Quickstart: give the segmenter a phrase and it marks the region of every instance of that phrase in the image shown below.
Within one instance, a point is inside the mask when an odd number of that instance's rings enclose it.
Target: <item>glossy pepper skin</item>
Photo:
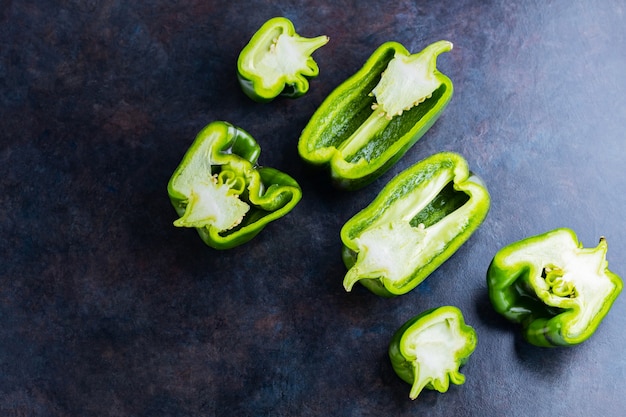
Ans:
[[[359,282],[375,294],[387,297],[405,294],[414,288],[453,254],[473,233],[482,223],[488,212],[490,205],[489,193],[480,178],[470,172],[467,162],[460,154],[449,152],[442,152],[431,156],[415,164],[399,174],[386,185],[372,203],[346,222],[340,231],[343,244],[343,259],[348,271],[343,282],[344,288],[350,292],[355,283]]]
[[[584,248],[573,231],[567,228],[560,228],[507,245],[497,252],[490,265],[487,274],[487,282],[491,301],[495,310],[511,321],[522,325],[524,338],[532,344],[544,347],[569,346],[578,344],[588,339],[595,331],[620,293],[623,285],[621,278],[610,271],[606,260],[607,242],[603,237],[596,248]]]
[[[434,309],[428,310],[410,319],[395,332],[389,344],[389,356],[393,369],[400,378],[411,385],[409,397],[414,400],[424,388],[438,391],[442,393],[447,392],[450,384],[462,385],[465,381],[465,376],[459,372],[459,368],[466,363],[476,347],[478,338],[474,329],[466,324],[462,312],[455,306],[444,306]]]
[[[174,222],[174,226],[196,228],[203,241],[208,245],[217,249],[228,249],[247,242],[259,233],[268,223],[281,217],[291,211],[301,198],[301,189],[298,183],[288,175],[272,168],[257,166],[257,160],[260,154],[260,146],[247,132],[226,122],[217,121],[211,123],[201,130],[173,174],[168,184],[168,194],[173,205],[180,218]]]
[[[245,94],[254,100],[260,102],[268,102],[280,95],[296,98],[305,94],[309,88],[308,78],[316,77],[319,73],[319,67],[310,55],[329,41],[328,36],[320,36],[312,38],[305,38],[297,34],[293,24],[289,19],[282,17],[276,17],[267,21],[253,36],[249,42],[243,49],[238,58],[237,68],[238,80]]]
[[[437,41],[416,54],[410,54],[404,46],[395,42],[384,43],[372,54],[361,69],[336,88],[324,101],[311,118],[299,138],[298,151],[303,160],[317,166],[328,166],[334,184],[343,189],[357,189],[373,181],[388,169],[413,146],[436,121],[452,97],[453,85],[449,78],[436,69],[437,55],[452,49],[452,43],[445,41]]]

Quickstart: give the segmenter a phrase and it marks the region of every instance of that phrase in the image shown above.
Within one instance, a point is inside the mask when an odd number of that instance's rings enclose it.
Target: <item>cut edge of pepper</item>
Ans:
[[[291,98],[296,98],[305,94],[309,89],[308,79],[315,77],[319,74],[319,67],[311,55],[316,50],[327,44],[329,40],[328,36],[322,35],[311,38],[307,38],[298,34],[292,21],[285,17],[280,16],[268,19],[255,33],[239,54],[237,62],[237,75],[240,86],[246,95],[255,101],[268,102],[281,95]],[[309,55],[306,60],[306,68],[304,72],[295,72],[291,74],[280,73],[278,70],[274,69],[279,76],[276,81],[269,86],[265,85],[264,75],[253,70],[254,64],[263,58],[277,42],[278,38],[284,35],[295,38],[295,42],[305,44],[305,54]]]
[[[584,248],[573,229],[560,227],[541,234],[528,237],[506,245],[497,252],[492,261],[487,272],[487,281],[491,303],[496,311],[510,321],[521,325],[524,338],[531,344],[542,347],[572,346],[582,343],[591,337],[609,312],[622,290],[623,284],[621,277],[609,270],[606,259],[607,245],[605,237],[601,237],[596,248]],[[545,265],[539,268],[527,261],[520,261],[509,264],[502,262],[523,245],[539,244],[547,239],[556,239],[562,237],[565,241],[566,250],[590,253],[599,251],[603,258],[604,269],[600,271],[610,281],[612,288],[595,315],[586,321],[587,325],[582,331],[571,333],[569,323],[561,324],[556,323],[580,313],[578,306],[554,306],[546,304],[544,299],[537,292],[536,284],[529,281],[545,278],[543,272]],[[528,288],[520,288],[520,281],[527,282]],[[557,261],[549,264],[559,267]],[[550,327],[559,331],[549,331]],[[563,247],[563,242],[556,246]],[[512,268],[510,273],[505,272]]]
[[[241,198],[250,208],[239,223],[228,229],[221,230],[210,225],[195,228],[204,242],[215,249],[227,249],[246,242],[258,234],[268,223],[285,215],[300,201],[302,194],[299,184],[288,174],[269,167],[260,167],[256,165],[260,152],[260,147],[254,138],[246,131],[227,122],[221,121],[214,121],[205,126],[198,134],[184,155],[169,181],[167,187],[171,202],[179,216],[183,216],[186,210],[188,197],[179,190],[176,183],[194,158],[203,161],[206,177],[226,175],[223,167],[236,167],[245,178],[245,184],[234,183]],[[268,210],[271,203],[278,205]],[[278,203],[270,201],[274,198],[278,199]]]
[[[466,323],[462,311],[457,307],[448,305],[430,309],[419,314],[406,321],[394,334],[390,342],[388,352],[395,373],[403,380],[411,385],[411,390],[409,394],[410,399],[415,400],[424,388],[435,390],[442,393],[447,392],[450,382],[456,385],[462,385],[465,381],[465,375],[460,372],[460,367],[466,364],[469,358],[475,350],[478,343],[478,336],[474,328]],[[452,356],[454,367],[445,369],[443,381],[437,381],[427,377],[419,379],[419,369],[417,365],[418,359],[413,352],[407,351],[407,345],[411,345],[408,339],[414,336],[412,332],[417,330],[424,331],[442,321],[446,322],[446,326],[463,343],[457,343],[457,347]],[[422,329],[425,325],[427,329]]]
[[[400,133],[394,133],[395,140],[390,140],[391,144],[374,158],[357,157],[355,161],[354,155],[358,155],[362,146],[344,143],[345,137],[339,143],[333,144],[334,141],[319,140],[329,129],[331,138],[346,127],[331,129],[326,125],[339,118],[339,109],[344,107],[355,108],[370,108],[375,102],[374,97],[370,96],[370,85],[375,86],[380,79],[380,74],[397,54],[410,56],[419,54],[434,44],[429,45],[417,54],[410,54],[406,48],[397,42],[388,42],[381,45],[370,57],[362,68],[338,87],[327,97],[314,114],[302,133],[298,145],[299,154],[306,161],[314,165],[329,165],[333,182],[338,188],[349,189],[356,189],[371,183],[402,157],[435,123],[453,96],[454,89],[452,81],[444,74],[435,69],[434,76],[441,83],[436,91],[443,90],[441,94],[433,95],[436,99],[436,104],[432,105],[425,102],[408,111],[420,112],[429,105],[430,109],[408,128],[400,129]],[[391,124],[377,119],[376,110],[370,110],[358,126],[369,117],[372,126],[382,126]],[[381,67],[381,70],[371,84],[370,80],[372,68]],[[355,106],[351,104],[360,100],[367,104]],[[370,138],[389,136],[380,133]],[[442,43],[448,43],[448,41],[437,41]],[[363,141],[367,146],[368,140]]]
[[[341,236],[343,243],[342,258],[348,270],[344,282],[344,288],[349,292],[355,283],[359,282],[375,294],[385,297],[391,297],[407,293],[417,286],[444,262],[454,254],[462,244],[466,242],[485,219],[490,207],[490,196],[481,178],[470,171],[466,160],[459,154],[452,152],[442,152],[430,156],[399,174],[389,183],[370,204],[345,223],[341,230]],[[437,191],[428,193],[432,198],[420,205],[418,212],[407,216],[409,223],[431,204],[449,184],[453,184],[455,194],[461,193],[467,195],[463,203],[433,224],[440,228],[443,220],[448,219],[448,223],[453,215],[467,219],[459,232],[447,239],[443,249],[433,255],[428,261],[422,262],[422,267],[417,269],[410,275],[400,280],[391,280],[383,276],[354,279],[350,272],[356,263],[359,252],[358,246],[355,242],[361,232],[351,233],[352,229],[365,230],[376,224],[383,214],[372,216],[369,212],[372,207],[380,207],[376,212],[387,212],[389,205],[385,203],[389,200],[388,191],[398,187],[425,168],[434,164],[436,159],[440,161],[446,158],[454,161],[454,165],[451,169],[452,174],[444,184],[440,184]],[[459,215],[461,209],[465,212],[465,216]],[[421,223],[411,227],[424,227]],[[399,199],[404,200],[406,196]]]

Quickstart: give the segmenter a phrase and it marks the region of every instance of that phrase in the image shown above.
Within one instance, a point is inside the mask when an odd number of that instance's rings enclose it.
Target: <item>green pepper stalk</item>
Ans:
[[[491,301],[495,310],[512,322],[521,324],[525,339],[532,344],[543,347],[572,346],[587,340],[596,330],[618,296],[623,286],[621,278],[609,270],[606,255],[608,246],[605,238],[601,238],[597,248],[584,248],[570,228],[559,228],[541,235],[533,236],[505,246],[496,253],[487,271],[487,282]]]
[[[375,51],[360,70],[335,89],[324,101],[309,121],[299,138],[298,151],[303,160],[318,166],[328,166],[334,183],[341,188],[354,189],[364,186],[379,177],[413,146],[436,121],[452,97],[453,87],[451,80],[436,69],[437,55],[452,49],[452,43],[445,41],[437,41],[416,54],[410,54],[401,44],[394,42],[384,43]]]
[[[466,364],[477,345],[477,335],[474,329],[466,324],[461,312],[457,307],[449,306],[445,306],[434,309],[428,310],[410,319],[395,332],[389,345],[389,355],[392,366],[396,374],[403,380],[411,385],[409,397],[414,401],[424,388],[438,391],[442,393],[447,392],[450,384],[461,385],[465,382],[465,376],[458,370],[461,366]]]
[[[388,297],[404,294],[413,289],[459,249],[483,222],[490,208],[490,198],[486,188],[478,176],[470,173],[467,162],[461,155],[450,152],[443,152],[431,156],[417,163],[399,174],[386,185],[372,203],[346,222],[341,230],[341,238],[344,246],[342,256],[348,270],[343,281],[345,290],[349,292],[358,281],[375,294]]]
[[[310,55],[329,41],[328,36],[320,36],[312,38],[306,38],[297,34],[293,24],[289,19],[282,17],[275,17],[264,23],[241,52],[238,59],[237,68],[238,79],[244,93],[254,100],[261,102],[268,102],[280,95],[296,98],[305,94],[309,88],[308,78],[316,77],[319,73],[319,67]]]
[[[217,121],[209,124],[199,133],[173,174],[168,184],[168,193],[171,201],[180,218],[173,222],[176,227],[196,228],[203,241],[208,245],[217,249],[228,249],[247,242],[259,233],[268,223],[281,217],[291,211],[301,198],[301,188],[295,180],[286,174],[272,168],[257,166],[257,160],[260,154],[260,148],[256,141],[245,131],[226,122]]]

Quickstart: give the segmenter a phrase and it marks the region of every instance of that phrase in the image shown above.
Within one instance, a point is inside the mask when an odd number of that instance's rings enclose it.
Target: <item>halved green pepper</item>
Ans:
[[[465,377],[458,369],[467,362],[477,345],[477,335],[474,329],[466,324],[461,311],[455,306],[445,306],[434,309],[428,310],[410,319],[395,332],[389,345],[389,355],[393,369],[401,379],[412,385],[409,397],[414,400],[424,388],[435,390],[443,393],[448,390],[450,382],[457,385],[465,383]]]
[[[623,285],[621,278],[610,271],[606,260],[607,242],[603,237],[596,248],[584,248],[573,231],[567,228],[559,228],[540,235],[527,238],[504,247],[496,253],[486,274],[490,298],[495,310],[511,321],[522,325],[524,338],[532,344],[543,347],[566,346],[576,345],[588,339],[595,331],[620,293]]]
[[[370,205],[346,222],[341,230],[341,238],[343,242],[343,260],[348,269],[343,282],[345,289],[349,292],[355,283],[359,282],[375,294],[388,297],[408,293],[451,256],[466,241],[485,219],[490,206],[490,198],[487,190],[480,178],[470,172],[467,162],[461,155],[450,152],[443,152],[431,156],[417,163],[399,174],[388,183]]]
[[[174,222],[174,226],[196,228],[203,241],[208,245],[217,249],[228,249],[246,242],[258,234],[268,223],[281,217],[291,211],[301,198],[301,189],[298,183],[288,175],[272,168],[257,166],[257,160],[260,154],[260,148],[256,141],[245,131],[226,122],[217,121],[211,123],[201,130],[173,174],[168,184],[168,194],[173,205],[180,218]]]
[[[300,97],[308,91],[309,87],[308,78],[316,77],[319,73],[319,67],[311,56],[313,52],[326,44],[330,39],[326,36],[320,36],[313,38],[305,38],[297,34],[293,24],[289,19],[282,17],[275,17],[263,24],[240,53],[237,65],[238,80],[245,94],[257,102],[268,102],[280,95],[293,98]]]
[[[298,151],[304,160],[314,165],[329,166],[333,182],[341,188],[354,189],[364,186],[378,177],[397,161],[436,121],[452,97],[453,85],[449,78],[436,69],[437,55],[452,49],[452,43],[445,41],[437,41],[416,54],[410,54],[404,46],[395,42],[384,43],[375,51],[360,70],[335,89],[324,101],[311,118],[299,138]]]

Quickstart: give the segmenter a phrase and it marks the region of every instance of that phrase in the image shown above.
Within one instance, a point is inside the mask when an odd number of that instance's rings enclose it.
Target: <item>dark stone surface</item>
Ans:
[[[626,407],[623,384],[626,377],[626,303],[623,295],[591,340],[575,348],[546,350],[529,346],[489,307],[484,276],[494,252],[506,243],[560,226],[572,227],[586,246],[594,246],[600,234],[608,237],[610,269],[626,276],[626,242],[624,178],[626,103],[626,11],[622,1],[423,1],[363,2],[338,0],[313,2],[185,1],[4,1],[0,1],[0,410],[2,416],[545,416],[622,416]],[[378,44],[395,39],[414,52],[439,38],[453,41],[455,49],[439,58],[439,68],[455,82],[455,97],[438,122],[390,172],[366,188],[352,193],[333,191],[324,174],[307,169],[296,153],[297,137],[314,110],[334,87],[359,68]],[[342,288],[339,230],[345,221],[369,202],[393,175],[430,154],[444,150],[460,151],[488,184],[493,200],[491,212],[481,229],[446,263],[410,294],[391,300],[377,298],[360,287],[348,295]],[[193,231],[173,228],[175,214],[167,198],[166,183],[197,132],[212,120],[226,120],[249,131],[262,144],[261,163],[291,173],[303,186],[304,198],[291,214],[269,225],[256,239],[241,247],[220,253],[205,246]],[[408,399],[409,386],[394,375],[386,356],[387,344],[395,329],[415,313],[444,304],[458,305],[479,335],[479,347],[463,369],[468,381],[444,394],[425,392],[414,403]],[[270,16],[288,16],[303,36],[330,35],[331,42],[314,54],[322,72],[307,95],[297,100],[280,99],[268,104],[253,104],[239,89],[235,75],[236,56],[255,30]]]

